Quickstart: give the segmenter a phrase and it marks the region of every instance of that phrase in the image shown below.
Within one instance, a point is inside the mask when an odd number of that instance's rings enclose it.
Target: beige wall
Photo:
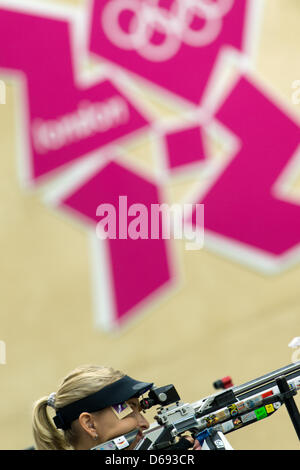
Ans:
[[[24,192],[18,181],[15,143],[18,135],[15,125],[15,117],[19,105],[14,85],[8,82],[7,104],[0,107],[0,175],[1,219],[0,242],[1,251],[0,290],[1,314],[0,339],[6,343],[7,363],[0,366],[0,449],[23,448],[32,444],[31,425],[31,408],[34,400],[55,390],[60,379],[72,368],[83,363],[97,363],[110,364],[137,378],[154,381],[158,386],[173,382],[184,400],[194,401],[213,392],[212,381],[229,374],[239,384],[290,363],[292,351],[287,346],[292,337],[300,335],[299,313],[300,309],[300,265],[278,276],[266,277],[205,250],[198,252],[187,252],[178,241],[178,253],[183,267],[184,283],[176,292],[119,334],[111,335],[94,329],[89,256],[89,242],[85,229],[76,226],[50,210],[42,203],[39,192]],[[291,99],[291,83],[300,77],[300,0],[266,0],[256,65],[258,71],[299,115],[300,106],[293,105]],[[285,410],[281,409],[271,418],[229,435],[229,440],[236,449],[298,449],[298,440]],[[171,189],[180,192],[185,188],[175,184]],[[132,152],[136,159],[141,149]]]

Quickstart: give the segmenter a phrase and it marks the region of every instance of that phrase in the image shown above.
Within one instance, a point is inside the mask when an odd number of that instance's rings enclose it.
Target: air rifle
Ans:
[[[144,411],[154,406],[158,406],[155,422],[143,433],[143,437],[136,446],[134,450],[157,450],[172,449],[180,437],[188,432],[195,438],[199,440],[203,450],[222,450],[233,449],[224,435],[232,432],[271,416],[284,404],[300,441],[300,415],[293,397],[300,388],[300,360],[242,385],[229,387],[222,391],[209,396],[191,404],[182,402],[174,386],[154,387],[148,392],[148,397],[140,401]],[[116,445],[116,439],[97,446],[92,450],[103,450],[125,448],[129,446],[137,433],[133,433],[117,438],[123,447]]]
[[[146,409],[156,404],[161,405],[155,417],[156,423],[144,432],[144,438],[136,445],[136,450],[159,450],[170,446],[177,437],[188,431],[205,446],[209,440],[210,448],[222,449],[228,447],[227,440],[223,438],[224,435],[268,417],[275,413],[283,405],[285,405],[300,441],[300,415],[293,397],[300,387],[300,361],[238,386],[234,386],[200,400],[192,404],[183,403],[179,400],[173,401],[174,390],[169,385],[170,395],[170,400],[163,387],[155,391],[151,390],[148,398],[141,402],[142,407]]]

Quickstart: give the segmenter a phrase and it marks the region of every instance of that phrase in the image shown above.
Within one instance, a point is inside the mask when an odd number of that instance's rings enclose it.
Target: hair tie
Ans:
[[[55,401],[56,393],[54,392],[50,394],[47,401],[47,405],[55,409],[55,404],[54,406]]]

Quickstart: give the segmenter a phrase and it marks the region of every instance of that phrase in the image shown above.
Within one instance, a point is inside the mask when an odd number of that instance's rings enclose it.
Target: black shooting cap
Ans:
[[[95,412],[105,408],[125,402],[131,398],[138,397],[151,389],[154,384],[145,382],[138,381],[126,375],[125,376],[113,383],[104,387],[100,390],[88,396],[67,405],[66,406],[56,410],[56,415],[53,419],[55,424],[58,429],[66,430],[70,428],[72,422],[78,418],[82,412]]]

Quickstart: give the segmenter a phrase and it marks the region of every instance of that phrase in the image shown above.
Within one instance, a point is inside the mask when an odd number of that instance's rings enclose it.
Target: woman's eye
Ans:
[[[138,407],[138,405],[134,402],[129,402],[128,404],[132,409],[133,411],[137,409]]]

